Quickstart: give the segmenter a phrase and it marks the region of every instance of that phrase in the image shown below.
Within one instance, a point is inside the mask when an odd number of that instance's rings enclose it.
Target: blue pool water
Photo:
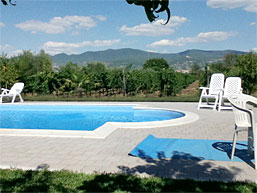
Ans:
[[[63,130],[84,130],[91,131],[101,126],[107,122],[136,122],[157,121],[168,120],[178,118],[184,116],[184,114],[179,112],[170,111],[162,110],[151,110],[145,109],[141,110],[133,109],[133,106],[102,106],[94,105],[96,106],[80,105],[32,105],[0,105],[0,128],[17,129],[40,129]]]

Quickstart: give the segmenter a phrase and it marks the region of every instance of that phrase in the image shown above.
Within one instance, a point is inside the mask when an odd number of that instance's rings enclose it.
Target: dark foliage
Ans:
[[[169,6],[169,0],[125,0],[130,4],[134,4],[138,6],[143,6],[145,10],[145,12],[149,21],[152,22],[157,18],[159,17],[154,14],[154,13],[158,13],[166,11],[166,12],[168,16],[166,23],[164,25],[168,23],[170,18],[170,10],[168,6]]]

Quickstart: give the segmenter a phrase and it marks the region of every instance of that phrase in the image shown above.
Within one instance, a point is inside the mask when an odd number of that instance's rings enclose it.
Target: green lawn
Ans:
[[[116,174],[87,174],[64,171],[58,171],[52,172],[45,169],[40,171],[30,171],[32,170],[25,171],[18,169],[12,169],[6,170],[0,169],[0,192],[242,192],[249,193],[257,191],[257,185],[253,183],[237,182],[233,182],[225,183],[227,182],[206,181],[206,182],[190,180],[177,180],[166,178],[153,177],[149,178],[140,178],[132,175]]]

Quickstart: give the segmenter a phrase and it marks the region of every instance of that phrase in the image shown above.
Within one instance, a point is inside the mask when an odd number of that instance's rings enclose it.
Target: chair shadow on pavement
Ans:
[[[243,161],[249,165],[253,168],[254,168],[254,163],[251,161],[255,158],[254,157],[253,155],[249,156],[248,153],[247,146],[248,145],[237,142],[236,145],[241,148],[235,148],[234,158],[235,157],[236,157]],[[233,143],[231,142],[217,142],[211,145],[218,150],[226,153],[229,158],[231,158],[232,147]]]

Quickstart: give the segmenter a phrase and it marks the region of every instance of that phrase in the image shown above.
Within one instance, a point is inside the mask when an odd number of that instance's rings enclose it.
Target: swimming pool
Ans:
[[[162,127],[166,127],[190,123],[196,121],[199,117],[195,113],[175,110],[166,108],[159,108],[138,104],[116,103],[112,104],[108,103],[70,102],[26,102],[26,104],[17,103],[15,104],[4,104],[0,105],[0,135],[6,136],[23,136],[56,137],[71,137],[94,138],[105,138],[117,129],[145,129]]]
[[[179,112],[163,110],[141,109],[134,109],[133,106],[107,106],[93,105],[87,106],[75,105],[60,105],[56,106],[48,105],[22,105],[16,106],[10,105],[0,106],[0,128],[15,129],[40,129],[61,130],[65,130],[92,131],[103,125],[107,122],[137,122],[160,121],[173,119],[178,118],[184,116],[184,114]]]

